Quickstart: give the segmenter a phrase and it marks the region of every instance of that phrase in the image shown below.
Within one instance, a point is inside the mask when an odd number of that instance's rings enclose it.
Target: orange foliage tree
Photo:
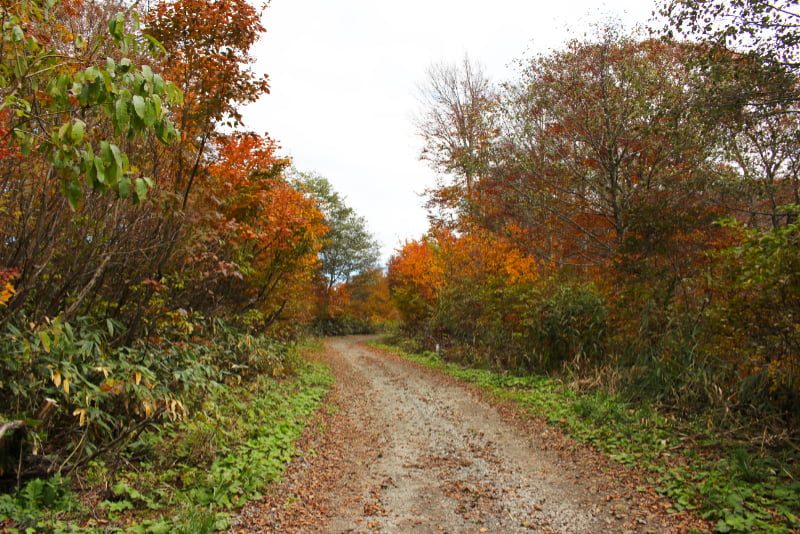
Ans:
[[[204,280],[217,286],[215,290],[208,290],[208,294],[228,301],[229,311],[236,315],[254,312],[262,326],[271,325],[290,304],[293,320],[301,323],[309,318],[309,309],[303,307],[311,298],[311,282],[318,264],[318,254],[329,229],[325,224],[323,213],[318,209],[315,198],[298,183],[293,183],[283,174],[289,162],[275,154],[278,148],[272,140],[250,133],[229,136],[219,147],[217,160],[208,168],[213,184],[208,189],[205,203],[213,207],[212,242],[223,243],[224,249],[215,254],[217,276]]]
[[[43,2],[20,2],[0,7],[3,31],[0,53],[4,83],[2,87],[0,178],[4,184],[0,217],[2,272],[14,273],[14,293],[7,293],[4,321],[21,312],[35,322],[59,315],[68,320],[83,315],[113,318],[127,325],[127,342],[177,313],[232,317],[248,313],[254,324],[269,325],[304,300],[302,286],[317,269],[316,257],[325,228],[314,202],[304,190],[283,174],[288,163],[272,140],[247,133],[223,133],[222,128],[242,126],[239,108],[268,92],[267,78],[252,71],[250,49],[263,31],[259,11],[243,0],[184,0],[147,3],[142,18],[120,2],[59,1],[48,10]],[[134,204],[101,195],[109,190],[134,199]],[[296,306],[301,319],[307,316],[301,304]]]

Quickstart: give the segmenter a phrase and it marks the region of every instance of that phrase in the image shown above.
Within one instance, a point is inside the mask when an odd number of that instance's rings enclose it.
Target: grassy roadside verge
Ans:
[[[649,406],[634,406],[603,392],[576,392],[557,379],[541,376],[517,376],[470,368],[444,361],[434,353],[409,354],[382,342],[374,342],[375,346],[473,384],[495,396],[516,403],[524,415],[544,419],[550,424],[560,428],[577,441],[592,444],[613,459],[629,466],[635,466],[649,473],[647,483],[672,500],[676,508],[692,510],[715,523],[717,532],[763,532],[792,534],[800,531],[800,469],[797,449],[771,450],[743,439],[735,434],[711,431],[700,421],[680,420],[666,416]]]
[[[263,375],[246,384],[218,384],[208,392],[202,406],[191,418],[162,425],[153,431],[144,433],[126,449],[123,457],[91,464],[73,486],[59,478],[35,481],[16,494],[0,496],[0,530],[12,532],[74,532],[193,533],[214,532],[227,527],[231,513],[250,500],[257,499],[266,488],[280,477],[296,450],[294,446],[309,418],[318,408],[333,381],[330,370],[320,363],[298,358],[292,373],[280,379]]]

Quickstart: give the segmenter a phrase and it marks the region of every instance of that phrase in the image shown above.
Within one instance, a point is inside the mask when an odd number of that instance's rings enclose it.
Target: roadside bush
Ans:
[[[735,368],[741,379],[736,397],[739,403],[758,411],[777,410],[796,414],[800,408],[800,291],[800,224],[791,224],[781,228],[766,230],[742,230],[743,238],[741,245],[729,248],[716,255],[719,262],[718,270],[711,275],[712,302],[705,315],[708,325],[708,344]]]
[[[183,419],[202,406],[205,400],[219,385],[248,382],[261,375],[277,377],[293,371],[298,359],[293,346],[277,342],[267,337],[241,333],[219,321],[208,326],[194,324],[192,329],[168,339],[152,338],[133,347],[115,346],[115,336],[124,329],[112,320],[99,323],[83,317],[71,322],[52,320],[40,325],[18,326],[7,324],[0,340],[0,421],[22,420],[36,432],[35,440],[52,459],[69,470],[79,466],[95,455],[121,449],[149,425],[162,421]],[[0,472],[0,478],[16,481],[16,472]],[[213,336],[207,339],[196,335],[205,329]]]
[[[621,388],[626,398],[634,402],[653,402],[680,414],[700,413],[718,409],[724,410],[729,403],[728,398],[732,376],[730,367],[723,361],[715,357],[701,346],[702,331],[697,327],[674,319],[661,333],[616,339],[619,343],[619,359],[616,363]]]
[[[542,291],[535,300],[531,301],[524,314],[523,323],[523,336],[525,347],[529,352],[528,370],[533,371],[551,370],[570,362],[583,361],[598,363],[605,356],[607,335],[607,309],[603,296],[590,284],[567,284],[555,285]]]
[[[41,422],[39,430],[52,446],[74,448],[75,453],[100,446],[125,433],[134,422],[165,412],[179,418],[184,409],[178,384],[191,388],[212,373],[208,368],[190,361],[187,354],[175,353],[165,354],[143,349],[115,348],[110,341],[121,328],[119,324],[109,320],[101,324],[82,318],[70,323],[54,320],[24,329],[8,323],[0,338],[0,413],[4,419],[34,419],[48,415],[48,419]],[[77,461],[81,453],[72,458]]]
[[[313,334],[320,336],[337,336],[360,335],[374,334],[380,331],[380,327],[370,321],[347,316],[319,319],[314,322],[311,327]]]

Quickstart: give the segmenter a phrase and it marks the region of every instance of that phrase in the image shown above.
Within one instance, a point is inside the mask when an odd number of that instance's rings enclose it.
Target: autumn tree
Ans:
[[[465,56],[460,64],[436,63],[428,68],[425,81],[419,88],[419,99],[423,110],[415,120],[418,132],[424,143],[422,158],[428,161],[440,174],[440,187],[431,191],[430,206],[441,211],[440,218],[448,211],[453,212],[449,215],[458,217],[459,213],[469,209],[469,202],[464,201],[472,194],[475,184],[484,172],[486,149],[494,134],[490,111],[494,102],[494,90],[481,66]]]
[[[175,280],[182,283],[174,298],[187,309],[198,310],[234,320],[245,317],[251,328],[267,328],[289,315],[295,322],[310,318],[311,286],[318,267],[318,255],[329,229],[314,197],[285,175],[290,161],[279,155],[277,144],[269,138],[246,132],[219,137],[215,147],[216,158],[208,168],[208,177],[202,190],[205,195],[189,206],[197,213],[194,240],[181,255],[184,267]]]
[[[349,308],[352,290],[351,283],[357,279],[364,281],[363,277],[377,269],[380,253],[378,242],[367,228],[366,220],[357,214],[353,208],[346,205],[345,200],[333,187],[327,179],[315,173],[305,173],[294,170],[294,178],[299,187],[307,191],[315,200],[319,209],[324,214],[324,223],[329,229],[323,240],[319,254],[316,284],[316,314],[315,323],[320,331],[327,334],[358,333],[369,328],[369,319],[356,318]]]
[[[183,91],[184,103],[177,112],[176,123],[184,134],[176,151],[161,156],[171,167],[174,191],[179,195],[179,207],[185,208],[192,188],[201,173],[206,150],[221,126],[236,127],[241,125],[240,106],[253,102],[268,92],[267,76],[255,73],[250,66],[255,60],[250,54],[250,50],[264,30],[260,20],[261,12],[245,0],[179,0],[158,2],[147,11],[145,19],[149,32],[162,43],[168,53],[162,65],[165,77],[175,83]]]
[[[693,64],[704,73],[705,82],[696,88],[705,119],[723,128],[719,138],[723,146],[719,156],[734,171],[725,178],[733,200],[730,207],[742,219],[753,225],[779,226],[796,219],[796,211],[788,207],[798,201],[795,156],[795,138],[797,107],[800,100],[800,87],[797,82],[798,11],[796,2],[773,3],[753,1],[721,2],[711,1],[687,2],[662,2],[661,13],[668,17],[668,25],[663,31],[689,36],[702,41]]]
[[[688,281],[708,264],[707,250],[724,247],[726,230],[714,223],[728,212],[729,203],[718,183],[732,168],[719,158],[719,127],[703,120],[697,88],[708,82],[706,73],[692,64],[698,49],[693,45],[660,40],[624,37],[611,27],[594,40],[572,41],[563,49],[522,61],[519,79],[500,86],[482,112],[481,124],[491,125],[474,157],[451,152],[453,181],[433,191],[433,208],[444,198],[457,208],[457,237],[408,245],[391,265],[390,278],[396,300],[406,322],[441,332],[472,346],[488,346],[490,340],[528,339],[522,345],[537,355],[529,363],[561,362],[571,352],[600,355],[607,317],[622,325],[643,316],[643,310],[653,310],[645,331],[663,333],[678,299],[685,310],[701,298]],[[533,279],[523,282],[508,276],[488,277],[493,249],[526,261]],[[432,293],[423,283],[425,269],[442,273],[443,287]],[[460,164],[479,170],[469,188],[458,186]],[[603,294],[614,293],[618,307],[609,314]],[[558,332],[570,332],[569,324],[584,326],[565,341]],[[517,321],[499,310],[517,310]],[[531,298],[527,312],[521,303]]]
[[[798,48],[800,44],[800,9],[796,0],[783,0],[776,2],[760,0],[665,0],[660,2],[659,13],[669,21],[668,32],[702,39],[715,47],[751,53],[763,61],[796,70],[800,67]]]
[[[618,256],[623,246],[640,237],[646,228],[638,226],[644,220],[661,219],[686,213],[685,220],[709,221],[700,214],[712,203],[713,192],[707,187],[709,177],[703,132],[688,103],[693,96],[687,92],[686,81],[690,75],[683,62],[691,47],[652,40],[638,42],[607,33],[599,42],[571,43],[566,50],[533,59],[524,69],[520,83],[509,85],[504,105],[504,127],[497,156],[507,163],[485,183],[502,211],[534,236],[541,230],[549,237],[536,243],[537,253],[548,260],[588,267],[602,265]],[[495,216],[490,205],[487,216]]]
[[[438,295],[444,284],[443,266],[436,252],[436,239],[432,236],[426,236],[420,239],[406,242],[390,259],[388,265],[388,280],[393,299],[405,326],[413,332],[423,331],[426,327],[426,323],[433,313]]]
[[[766,2],[757,0],[715,1],[685,1],[662,1],[660,12],[669,19],[664,30],[699,40],[705,53],[696,63],[707,74],[709,82],[698,92],[704,97],[706,117],[722,126],[718,157],[728,171],[719,183],[729,191],[730,213],[737,221],[737,243],[716,255],[717,265],[709,267],[711,304],[704,316],[707,321],[704,335],[711,349],[733,366],[742,381],[741,400],[750,409],[796,411],[800,397],[798,382],[798,337],[793,327],[795,302],[788,295],[794,291],[796,277],[791,274],[797,263],[798,207],[797,114],[800,98],[798,46],[800,42],[800,11],[797,1]]]
[[[137,160],[134,145],[141,142],[170,143],[179,137],[169,117],[169,106],[180,101],[180,92],[151,68],[158,42],[139,30],[135,13],[116,3],[83,5],[73,2],[55,3],[49,8],[40,2],[18,2],[0,8],[3,30],[0,56],[2,141],[7,148],[0,162],[0,179],[3,183],[2,263],[18,272],[16,297],[9,303],[9,314],[25,308],[33,319],[62,313],[72,317],[97,295],[99,289],[107,286],[109,270],[124,264],[126,254],[135,255],[136,218],[154,182]],[[86,24],[90,17],[103,24]]]
[[[386,273],[380,268],[374,268],[362,272],[355,276],[348,285],[350,293],[347,312],[356,319],[365,322],[375,324],[382,324],[395,321],[397,317],[397,312],[392,302]]]
[[[218,146],[228,143],[223,128],[241,125],[238,106],[253,101],[268,91],[266,76],[252,72],[250,49],[264,29],[260,21],[260,12],[245,2],[209,1],[156,2],[148,5],[142,21],[149,32],[159,39],[167,53],[155,67],[162,76],[180,88],[184,97],[180,105],[172,108],[173,119],[183,133],[179,143],[168,151],[151,143],[143,143],[137,148],[141,163],[156,179],[155,224],[149,227],[151,241],[157,243],[146,257],[145,276],[131,282],[131,289],[121,295],[119,307],[133,310],[129,322],[136,323],[145,318],[144,305],[152,298],[159,300],[153,284],[140,285],[143,279],[160,282],[164,278],[179,286],[183,282],[174,278],[185,271],[186,257],[199,257],[186,252],[195,249],[198,242],[209,243],[201,237],[214,232],[206,226],[213,210],[205,201],[218,185],[211,171]]]

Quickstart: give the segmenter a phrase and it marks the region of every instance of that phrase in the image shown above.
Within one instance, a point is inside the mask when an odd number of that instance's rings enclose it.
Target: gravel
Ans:
[[[459,381],[365,345],[363,337],[329,339],[326,343],[326,359],[338,381],[328,400],[329,407],[302,440],[303,453],[290,466],[284,481],[263,501],[244,507],[230,532],[411,533],[629,533],[682,532],[702,524],[685,513],[678,513],[651,489],[642,489],[640,475],[610,462],[590,447],[578,445],[548,426],[521,418],[507,407],[482,400],[479,393]]]

